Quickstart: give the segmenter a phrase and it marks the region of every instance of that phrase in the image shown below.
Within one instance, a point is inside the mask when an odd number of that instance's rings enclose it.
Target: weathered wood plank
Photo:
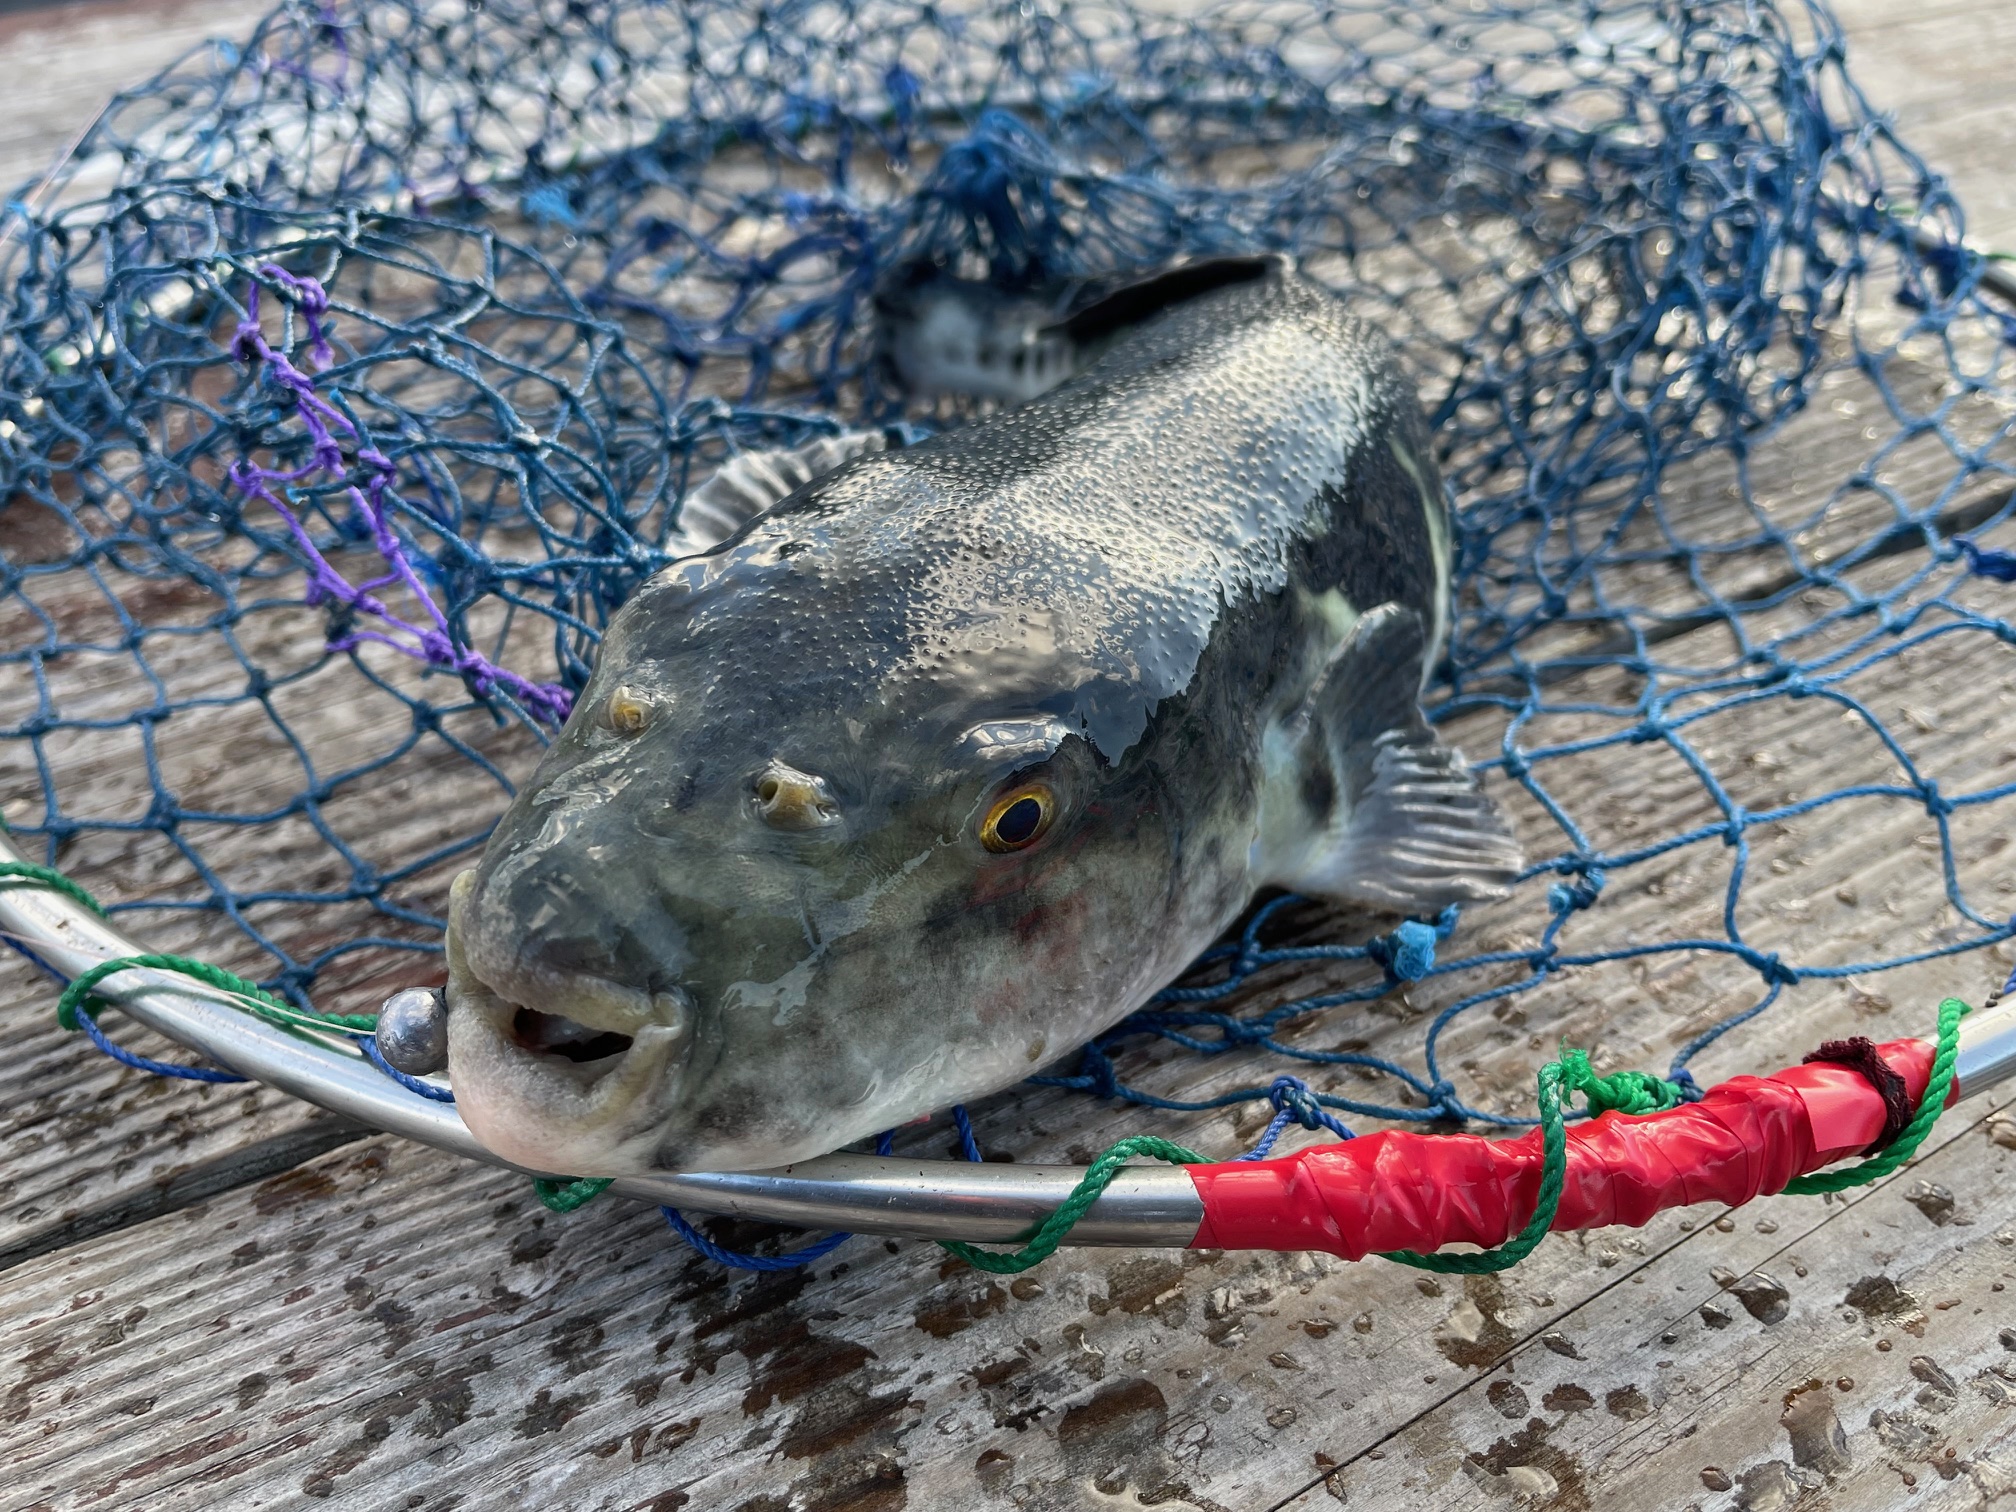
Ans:
[[[1495,1437],[1507,1427],[1485,1384],[1505,1377],[1534,1393],[1578,1383],[1643,1441],[1667,1482],[1717,1462],[1739,1474],[1774,1446],[1753,1405],[1723,1403],[1722,1373],[1759,1370],[1771,1395],[1822,1370],[1881,1383],[1855,1400],[1898,1411],[1896,1372],[1824,1337],[1830,1300],[1877,1269],[1922,1299],[1935,1331],[1900,1341],[1996,1404],[1994,1305],[1988,1286],[2012,1270],[1996,1238],[2016,1222],[2016,1171],[1974,1123],[1861,1207],[1779,1199],[1719,1227],[1669,1214],[1644,1231],[1555,1238],[1513,1277],[1460,1284],[1316,1257],[1070,1253],[1016,1284],[978,1276],[922,1247],[858,1241],[815,1275],[734,1280],[671,1247],[654,1214],[610,1204],[560,1220],[539,1214],[517,1182],[407,1145],[377,1140],[205,1205],[18,1268],[3,1419],[7,1480],[40,1507],[270,1505],[302,1495],[377,1507],[407,1496],[578,1507],[806,1505],[1083,1507],[1108,1494],[1202,1509],[1270,1506],[1334,1459],[1367,1505],[1429,1505],[1464,1452],[1497,1470],[1532,1462],[1580,1493],[1560,1506],[1611,1506],[1648,1472],[1624,1445],[1614,1467],[1550,1419],[1512,1451],[1417,1425],[1429,1475],[1392,1474],[1392,1430],[1467,1381],[1459,1395]],[[1688,1316],[1716,1297],[1713,1268],[1783,1272],[1798,1312],[1780,1332],[1706,1328]],[[1919,1179],[1950,1186],[1973,1229],[1936,1228],[1906,1202]],[[1704,1402],[1722,1412],[1727,1436],[1687,1445],[1686,1424]],[[1959,1440],[1976,1462],[1993,1417]],[[1683,1322],[1656,1348],[1682,1375],[1652,1375],[1646,1356]],[[1549,1417],[1580,1405],[1570,1390]]]
[[[9,193],[43,173],[114,92],[138,83],[184,54],[215,39],[241,40],[272,6],[265,0],[59,0],[46,4],[8,7],[0,13],[0,57],[6,67],[10,107],[0,114],[0,192]]]
[[[2016,1125],[1980,1118],[1877,1190],[1823,1206],[1809,1199],[1769,1198],[1733,1217],[1734,1233],[1717,1243],[1714,1229],[1700,1229],[1557,1321],[1549,1336],[1529,1336],[1422,1418],[1333,1468],[1288,1507],[1300,1512],[1350,1505],[1416,1503],[1476,1507],[1524,1503],[1562,1508],[1681,1506],[1734,1487],[1739,1508],[1786,1507],[1810,1490],[1844,1511],[1912,1506],[1986,1506],[2016,1491],[2016,1206]],[[1460,1303],[1442,1329],[1471,1327]]]

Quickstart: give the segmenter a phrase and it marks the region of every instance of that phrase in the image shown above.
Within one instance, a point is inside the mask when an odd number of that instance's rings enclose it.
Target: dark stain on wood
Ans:
[[[936,1339],[947,1338],[970,1327],[979,1319],[1001,1311],[1007,1302],[1007,1292],[992,1280],[975,1284],[969,1281],[964,1285],[955,1285],[948,1294],[940,1294],[917,1308],[911,1319],[915,1327]]]
[[[1545,1393],[1541,1404],[1549,1411],[1559,1413],[1576,1413],[1591,1410],[1595,1404],[1595,1398],[1586,1388],[1574,1383],[1565,1383]]]
[[[806,1333],[787,1348],[773,1353],[742,1399],[743,1414],[754,1416],[772,1404],[793,1401],[858,1369],[875,1354],[859,1343]]]
[[[1501,1317],[1507,1303],[1502,1281],[1498,1275],[1488,1274],[1463,1277],[1464,1297],[1482,1318],[1472,1338],[1468,1328],[1452,1331],[1446,1327],[1435,1334],[1436,1346],[1441,1354],[1453,1364],[1464,1368],[1485,1369],[1497,1361],[1515,1343],[1516,1335]]]
[[[538,1388],[532,1401],[526,1405],[513,1430],[514,1437],[530,1439],[556,1433],[596,1399],[593,1392],[574,1393],[556,1398],[550,1388]]]
[[[1071,1450],[1114,1438],[1145,1441],[1158,1437],[1168,1420],[1168,1404],[1161,1389],[1146,1378],[1127,1377],[1100,1387],[1089,1400],[1066,1411],[1056,1430],[1059,1444]]]
[[[323,1201],[337,1194],[338,1187],[334,1177],[325,1170],[314,1167],[297,1167],[260,1183],[254,1192],[252,1200],[255,1211],[263,1216],[270,1216],[311,1201]]]
[[[1122,1262],[1108,1271],[1108,1285],[1105,1298],[1088,1298],[1088,1306],[1093,1313],[1102,1315],[1114,1309],[1135,1316],[1152,1310],[1165,1321],[1181,1322],[1178,1308],[1187,1313],[1182,1296],[1184,1268],[1179,1262],[1152,1255]]]
[[[1483,1453],[1471,1456],[1472,1461],[1493,1476],[1501,1476],[1515,1466],[1529,1466],[1550,1475],[1558,1489],[1546,1503],[1551,1512],[1591,1512],[1592,1505],[1579,1462],[1549,1441],[1551,1429],[1544,1419],[1534,1417],[1517,1433],[1497,1440]]]
[[[1844,1305],[1855,1309],[1870,1319],[1887,1319],[1907,1316],[1919,1311],[1919,1303],[1913,1295],[1899,1287],[1890,1277],[1879,1274],[1862,1278],[1849,1287],[1843,1299]]]

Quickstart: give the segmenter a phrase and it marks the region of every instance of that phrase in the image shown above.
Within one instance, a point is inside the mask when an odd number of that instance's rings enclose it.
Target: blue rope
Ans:
[[[360,1049],[367,1060],[380,1071],[406,1090],[433,1101],[452,1104],[455,1100],[452,1090],[431,1084],[420,1078],[412,1076],[392,1066],[384,1059],[377,1046],[375,1035],[363,1035],[358,1041]]]
[[[243,1083],[247,1078],[214,1068],[180,1065],[158,1061],[124,1049],[109,1038],[98,1024],[93,1009],[87,1004],[80,1007],[76,1016],[77,1022],[100,1051],[126,1066],[168,1078],[215,1084]]]
[[[814,1262],[828,1254],[853,1236],[848,1233],[834,1233],[808,1246],[773,1257],[752,1255],[726,1249],[709,1239],[673,1208],[666,1206],[661,1211],[675,1234],[705,1257],[727,1267],[758,1272],[778,1272],[797,1268]]]

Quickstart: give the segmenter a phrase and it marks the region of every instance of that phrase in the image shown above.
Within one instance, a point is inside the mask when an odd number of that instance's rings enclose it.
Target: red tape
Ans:
[[[1544,1162],[1539,1129],[1514,1139],[1387,1131],[1262,1162],[1228,1162],[1188,1167],[1206,1210],[1192,1248],[1322,1250],[1354,1260],[1376,1251],[1407,1249],[1428,1252],[1455,1242],[1494,1247],[1518,1231],[1535,1210]],[[1741,1076],[1710,1089],[1699,1102],[1636,1117],[1613,1112],[1569,1127],[1567,1176],[1554,1227],[1558,1231],[1644,1223],[1662,1209],[1707,1202],[1734,1206],[1780,1190],[1791,1179],[1863,1150],[1883,1133],[1884,1101],[1867,1079],[1843,1065],[1813,1062],[1765,1078]],[[1915,1106],[1927,1084],[1935,1047],[1917,1039],[1878,1046],[1883,1059],[1904,1078]]]

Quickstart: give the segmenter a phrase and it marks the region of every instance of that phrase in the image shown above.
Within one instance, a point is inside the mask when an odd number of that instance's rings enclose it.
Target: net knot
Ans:
[[[1468,1116],[1457,1094],[1457,1090],[1452,1082],[1445,1078],[1436,1081],[1427,1088],[1428,1107],[1430,1111],[1442,1117],[1457,1121],[1464,1121]]]
[[[1955,806],[1954,802],[1944,796],[1935,780],[1926,777],[1918,782],[1918,791],[1928,813],[1935,817],[1944,817],[1954,812]]]
[[[2006,583],[2016,583],[2016,554],[1983,547],[1966,537],[1956,537],[1952,544],[1957,554],[1964,558],[1970,573]]]
[[[1606,876],[1603,868],[1574,858],[1565,865],[1580,867],[1582,873],[1571,881],[1553,884],[1548,891],[1549,908],[1555,915],[1564,915],[1592,907],[1598,899],[1605,884]]]
[[[1417,920],[1406,920],[1389,934],[1378,937],[1368,943],[1367,953],[1383,967],[1391,978],[1408,982],[1419,981],[1434,969],[1436,945],[1447,933],[1436,925]]]
[[[1277,1113],[1285,1113],[1307,1130],[1313,1131],[1335,1123],[1317,1101],[1311,1089],[1297,1077],[1282,1075],[1273,1080],[1266,1097]]]
[[[1753,952],[1745,952],[1745,960],[1763,976],[1767,983],[1778,986],[1795,986],[1801,979],[1801,973],[1783,961],[1777,953]]]
[[[1568,1093],[1581,1092],[1585,1097],[1591,1117],[1614,1111],[1632,1115],[1667,1110],[1686,1100],[1686,1087],[1644,1071],[1622,1070],[1603,1077],[1595,1072],[1585,1051],[1563,1046],[1560,1057],[1563,1090]]]

